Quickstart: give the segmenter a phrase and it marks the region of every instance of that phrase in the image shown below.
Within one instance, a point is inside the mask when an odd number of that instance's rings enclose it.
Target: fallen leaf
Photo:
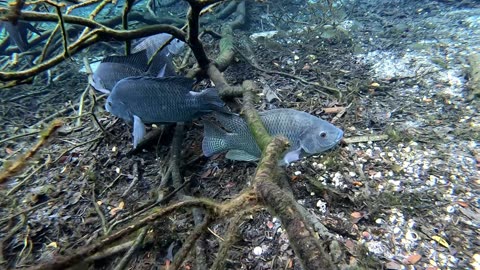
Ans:
[[[273,222],[269,221],[267,223],[267,227],[270,229],[272,229],[274,226]]]
[[[125,203],[122,201],[121,201],[118,206],[117,208],[121,209],[122,211],[124,209]]]
[[[352,212],[351,215],[351,217],[356,219],[364,217],[362,216],[364,215],[360,212]]]
[[[288,268],[293,268],[293,260],[291,259],[289,259],[288,266]]]
[[[467,202],[461,201],[456,202],[461,206],[465,208],[467,208],[469,206]]]
[[[307,65],[306,63],[302,69],[303,70],[309,70],[311,67],[307,62]]]
[[[432,239],[439,243],[441,245],[447,248],[449,248],[449,245],[447,241],[441,237],[439,236],[432,236]]]
[[[398,269],[402,269],[402,266],[399,264],[395,262],[391,261],[392,262],[389,262],[385,265],[386,269],[396,270]]]
[[[119,207],[116,207],[112,208],[109,212],[111,216],[115,216],[117,212],[118,212],[124,209],[124,203],[125,202],[121,201],[118,206]]]
[[[57,242],[52,242],[46,246],[49,247],[58,248],[58,246]]]
[[[413,255],[409,255],[405,260],[404,258],[403,263],[409,265],[413,265],[417,263],[422,257],[421,255],[417,254],[411,254]]]
[[[353,254],[355,250],[355,246],[356,246],[354,242],[352,240],[348,239],[345,241],[345,245],[346,247],[349,251],[349,252]]]
[[[433,101],[432,100],[431,98],[423,98],[423,100],[425,103],[429,103]]]
[[[362,187],[363,185],[363,183],[358,181],[354,181],[352,184],[357,187]]]
[[[369,232],[365,231],[362,232],[362,237],[367,240],[371,239],[371,236]]]
[[[14,150],[10,148],[5,148],[6,153],[10,155],[15,152],[14,151]]]

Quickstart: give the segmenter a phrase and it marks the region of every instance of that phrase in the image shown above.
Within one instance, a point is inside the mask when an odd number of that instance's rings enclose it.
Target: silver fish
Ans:
[[[157,67],[161,67],[165,66],[165,76],[176,76],[176,72],[173,63],[173,56],[179,53],[182,49],[185,43],[177,39],[173,39],[169,44],[164,47],[161,51],[157,52],[168,40],[172,38],[172,35],[165,33],[161,33],[159,34],[153,35],[143,39],[136,45],[133,47],[132,51],[133,53],[145,50],[149,60],[154,56],[152,60],[152,65]]]
[[[132,53],[138,52],[146,49],[148,59],[151,58],[157,51],[160,48],[173,36],[164,32],[159,34],[153,35],[143,39],[136,45],[132,48]],[[183,47],[185,43],[177,39],[173,39],[162,51],[164,51],[165,55],[170,57],[172,54],[174,55],[179,53]]]
[[[307,113],[291,109],[275,109],[259,113],[263,124],[269,133],[273,136],[281,135],[286,137],[292,145],[283,158],[282,163],[287,164],[298,160],[303,156],[324,152],[334,147],[340,141],[343,136],[343,131],[330,123]],[[208,157],[221,152],[228,151],[226,157],[233,160],[254,161],[260,158],[261,152],[245,121],[240,116],[215,113],[215,118],[228,132],[213,123],[208,121],[204,121],[204,138],[202,144],[203,154]]]
[[[117,82],[124,78],[136,76],[154,76],[161,77],[165,76],[166,63],[161,66],[157,66],[157,64],[161,65],[161,62],[155,62],[149,66],[147,65],[148,61],[145,50],[126,56],[109,56],[104,58],[94,72],[91,84],[96,90],[109,94]]]
[[[214,111],[224,111],[224,103],[219,97],[217,91],[213,88],[208,88],[200,92],[192,92],[193,80],[183,77],[166,77],[162,78],[148,77],[130,77],[121,80],[116,84],[108,98],[105,106],[107,111],[118,117],[123,119],[128,122],[133,122],[133,143],[135,148],[146,133],[144,123],[162,123],[187,122],[204,114]]]
[[[35,34],[41,35],[41,33],[33,26],[30,23],[19,21],[14,24],[8,21],[0,22],[0,30],[3,26],[5,28],[6,32],[8,32],[10,40],[12,40],[22,52],[27,51],[30,47],[28,40],[28,30],[37,33]]]

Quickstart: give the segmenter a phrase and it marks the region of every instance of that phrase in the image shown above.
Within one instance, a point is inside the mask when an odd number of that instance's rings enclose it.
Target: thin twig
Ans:
[[[0,140],[0,144],[13,140],[24,137],[38,134],[41,131],[35,131],[33,132],[20,134]]]
[[[115,270],[121,270],[125,269],[125,268],[136,250],[138,250],[142,244],[145,238],[147,231],[148,227],[141,229],[140,232],[135,241],[128,251],[122,258],[119,263],[114,269]]]
[[[32,172],[10,190],[7,192],[7,196],[8,196],[14,193],[20,189],[20,187],[24,185],[31,177],[37,173],[46,166],[47,163],[44,163],[41,165]]]
[[[74,149],[85,145],[96,141],[102,138],[101,136],[100,136],[95,137],[95,138],[85,142],[83,142],[74,146],[69,148],[61,153],[53,162],[53,163],[57,163],[63,156]]]
[[[92,197],[91,199],[94,206],[94,208],[99,217],[101,221],[102,227],[105,236],[106,235],[108,234],[108,229],[107,229],[105,216],[101,210],[97,202],[95,195],[95,190],[94,192],[95,184],[92,188]]]
[[[133,164],[133,168],[132,172],[133,178],[129,186],[125,190],[122,194],[121,197],[123,198],[127,196],[130,192],[130,191],[135,185],[138,181],[140,177],[139,178],[139,173],[138,166],[139,162],[138,161]]]
[[[183,245],[180,250],[176,253],[173,261],[171,267],[171,269],[180,269],[180,267],[187,256],[188,254],[195,245],[196,241],[202,236],[208,227],[213,221],[213,219],[207,213],[207,215],[204,219],[203,223],[197,226],[185,241]]]
[[[348,138],[344,138],[343,141],[348,144],[358,143],[363,142],[370,142],[387,140],[389,137],[389,136],[385,134],[380,134],[382,135],[369,135],[352,137]]]

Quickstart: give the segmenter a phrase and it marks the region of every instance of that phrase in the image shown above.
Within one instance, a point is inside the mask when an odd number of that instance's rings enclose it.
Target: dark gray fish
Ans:
[[[111,56],[105,57],[94,72],[93,77],[92,85],[96,90],[109,94],[117,82],[124,78],[136,76],[152,76],[163,77],[165,74],[166,65],[163,63],[163,67],[157,66],[162,64],[161,62],[154,62],[149,66],[147,65],[148,61],[145,50],[126,56]]]
[[[291,146],[283,158],[283,164],[288,164],[299,159],[303,156],[324,152],[334,147],[341,139],[343,135],[343,131],[326,121],[304,112],[291,109],[276,109],[259,113],[263,123],[268,132],[273,136],[281,135],[286,137],[290,142]],[[247,123],[240,116],[215,113],[215,117],[218,121],[228,132],[209,121],[204,121],[204,138],[202,144],[204,155],[208,157],[221,152],[228,151],[226,157],[233,160],[254,161],[260,158],[261,152],[252,135],[248,128]]]
[[[114,87],[106,102],[106,110],[116,116],[123,119],[128,122],[133,122],[133,143],[135,148],[146,133],[144,123],[162,123],[187,122],[204,114],[214,111],[224,111],[224,103],[219,97],[217,91],[213,88],[208,88],[200,92],[192,92],[193,80],[183,77],[167,77],[163,78],[147,77],[129,77],[119,81]]]
[[[148,58],[146,54],[146,51],[143,50],[138,52],[127,55],[118,55],[108,56],[102,59],[102,63],[106,62],[111,63],[127,64],[128,65],[144,72],[148,71],[148,66],[145,64],[148,62]]]

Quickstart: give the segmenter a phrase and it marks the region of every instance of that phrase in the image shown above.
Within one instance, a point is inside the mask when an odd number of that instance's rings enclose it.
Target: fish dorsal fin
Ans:
[[[150,77],[149,79],[164,83],[168,83],[175,84],[177,85],[177,89],[181,89],[182,91],[189,92],[191,91],[193,86],[194,80],[186,77],[180,76],[170,76],[168,77],[160,77],[154,78],[156,77]]]
[[[131,66],[132,67],[136,68],[144,72],[146,72],[148,68],[147,64],[148,60],[147,55],[145,50],[143,50],[136,53],[128,55],[118,56],[109,56],[105,57],[102,61],[102,63],[117,63]]]
[[[118,82],[117,85],[122,82],[130,81],[134,81],[137,80],[146,82],[149,81],[154,83],[163,84],[176,84],[175,88],[185,92],[185,93],[189,93],[192,87],[194,80],[189,78],[176,76],[178,77],[161,77],[139,76],[132,76],[123,79]]]
[[[164,77],[165,75],[165,70],[167,65],[165,64],[159,72],[158,71],[157,78],[159,78]]]

